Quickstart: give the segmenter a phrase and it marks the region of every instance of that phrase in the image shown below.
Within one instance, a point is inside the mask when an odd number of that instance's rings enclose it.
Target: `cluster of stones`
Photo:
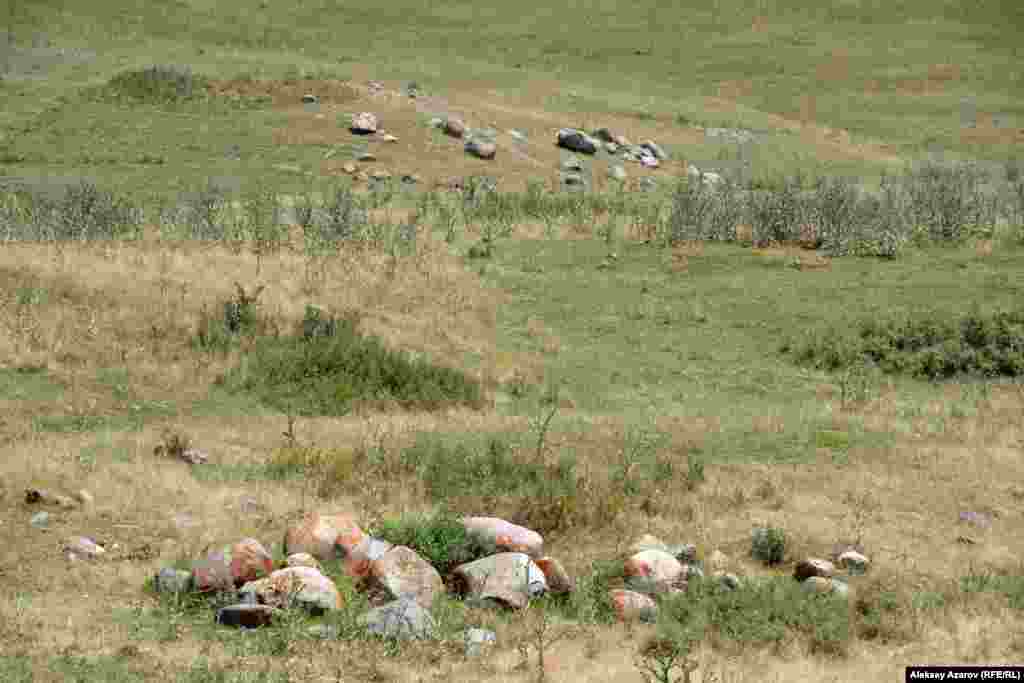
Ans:
[[[275,569],[270,553],[258,540],[249,537],[193,563],[192,570],[162,569],[154,580],[158,592],[233,592],[238,601],[217,611],[217,623],[250,629],[272,623],[282,610],[300,606],[317,615],[342,607],[342,596],[332,580],[322,572],[322,562],[336,562],[367,593],[371,609],[360,618],[370,633],[402,638],[433,637],[437,626],[429,610],[436,597],[448,590],[472,605],[520,609],[544,593],[565,594],[574,590],[575,583],[557,559],[543,554],[543,538],[534,531],[494,517],[463,517],[464,529],[495,552],[454,568],[447,586],[436,568],[411,548],[394,545],[365,533],[352,518],[341,514],[321,514],[313,512],[287,530],[284,541],[285,566]],[[608,598],[620,620],[655,620],[660,597],[685,592],[689,581],[704,579],[704,563],[697,560],[697,546],[686,544],[671,546],[647,534],[632,544],[624,564],[624,587],[609,589]],[[834,563],[812,557],[797,564],[794,576],[811,591],[847,594],[848,586],[835,577]],[[741,588],[741,578],[724,570],[729,558],[717,550],[707,559],[711,576],[729,591]],[[846,548],[836,561],[852,574],[865,572],[868,560],[855,549]],[[466,633],[467,647],[472,650],[493,639],[493,633]]]
[[[581,154],[594,155],[601,149],[626,161],[636,162],[647,168],[656,168],[669,158],[666,153],[655,141],[647,140],[637,145],[620,135],[614,135],[606,128],[598,128],[590,134],[578,129],[564,128],[557,131],[556,146]]]

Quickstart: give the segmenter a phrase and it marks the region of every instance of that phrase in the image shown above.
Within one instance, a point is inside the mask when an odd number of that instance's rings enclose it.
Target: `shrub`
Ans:
[[[155,65],[145,68],[125,71],[110,79],[104,89],[104,94],[117,99],[124,98],[147,103],[160,104],[204,98],[207,79],[202,76],[194,75],[189,68],[164,65]]]
[[[770,565],[780,564],[784,560],[786,538],[783,530],[771,527],[759,527],[754,529],[752,536],[752,553],[753,557]]]
[[[812,331],[800,342],[789,341],[781,349],[793,355],[795,361],[829,371],[841,370],[857,365],[871,365],[888,374],[903,374],[934,381],[962,376],[999,377],[1018,377],[1024,375],[1024,311],[985,314],[977,310],[958,319],[945,319],[938,313],[923,313],[916,317],[902,316],[863,320],[852,334],[831,330],[824,332]]]
[[[357,401],[394,401],[404,406],[434,409],[453,403],[480,406],[482,390],[478,381],[461,371],[431,364],[425,360],[411,359],[405,353],[387,348],[379,339],[362,337],[356,329],[357,319],[350,318],[343,321],[313,323],[320,332],[333,327],[333,334],[304,335],[310,324],[305,320],[298,336],[258,337],[241,365],[226,374],[225,383],[234,389],[251,392],[267,405],[283,412],[306,416],[347,414]]]

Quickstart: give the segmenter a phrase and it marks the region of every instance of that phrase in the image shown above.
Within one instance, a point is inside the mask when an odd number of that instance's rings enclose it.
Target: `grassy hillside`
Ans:
[[[381,2],[95,2],[5,0],[0,24],[12,28],[0,51],[0,376],[0,681],[637,681],[644,661],[676,657],[699,681],[896,680],[910,664],[1020,662],[1024,656],[1024,461],[1021,457],[1024,360],[1024,100],[1023,9],[1010,2],[628,3]],[[443,594],[432,607],[440,638],[409,643],[371,637],[357,623],[373,598],[339,560],[323,563],[345,604],[323,617],[290,612],[251,634],[213,624],[212,610],[234,597],[156,594],[152,577],[244,538],[258,538],[280,566],[285,529],[310,511],[345,512],[375,536],[411,547],[445,573],[477,552],[454,515],[496,515],[535,530],[577,583],[571,596],[536,598],[526,610],[498,610]],[[671,543],[693,543],[708,573],[719,564],[744,580],[740,591],[693,578],[685,595],[662,599],[656,624],[615,619],[607,590],[625,586],[627,548],[647,532]],[[624,184],[607,177],[620,159],[606,150],[582,159],[586,192],[561,189],[557,129],[605,127],[634,141],[655,140],[668,154],[655,169],[628,162]],[[871,558],[868,574],[849,578],[850,596],[808,594],[792,578],[799,561],[854,542]],[[455,116],[496,139],[496,159],[476,159],[429,120]],[[749,161],[747,182],[706,187],[687,168],[728,170]],[[468,626],[493,630],[498,643],[482,657],[467,657],[461,639]],[[782,530],[779,562],[761,562],[751,528]],[[373,111],[394,140],[351,133],[351,115]],[[97,561],[67,558],[67,541],[84,534],[107,549]],[[743,146],[713,129],[755,136]]]

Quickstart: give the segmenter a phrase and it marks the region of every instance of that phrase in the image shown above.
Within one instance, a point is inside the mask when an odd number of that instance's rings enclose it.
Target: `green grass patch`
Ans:
[[[400,454],[401,463],[416,474],[426,487],[429,496],[436,502],[469,497],[524,497],[571,496],[576,483],[575,464],[571,459],[564,459],[557,469],[541,463],[527,462],[516,456],[515,450],[504,438],[492,436],[475,443],[460,442],[452,446],[442,438],[431,434],[421,433],[414,444]]]
[[[697,642],[713,632],[722,639],[736,641],[750,645],[763,645],[781,641],[793,631],[809,639],[812,650],[825,653],[838,653],[844,650],[850,639],[850,622],[846,600],[836,596],[809,594],[789,576],[747,581],[739,590],[728,590],[717,581],[693,581],[684,596],[667,598],[659,611],[659,627],[678,638]]]
[[[0,400],[8,400],[32,402],[55,401],[59,400],[64,391],[64,385],[59,381],[51,377],[45,367],[26,366],[24,367],[0,369]]]
[[[130,683],[145,681],[145,676],[132,668],[125,658],[109,655],[91,657],[70,655],[63,655],[52,659],[49,667],[52,672],[61,676],[62,680],[72,683]]]
[[[191,69],[184,67],[161,65],[155,65],[146,68],[124,71],[115,75],[103,86],[94,93],[102,98],[108,98],[118,102],[156,104],[158,105],[206,98],[207,80],[204,76],[192,73]]]
[[[10,683],[32,683],[35,677],[33,672],[32,661],[27,656],[14,655],[4,655],[0,657],[0,680]]]
[[[357,331],[355,321],[343,320],[330,327],[330,334],[309,334],[305,336],[258,339],[251,352],[244,357],[240,365],[225,375],[224,387],[250,393],[268,406],[285,413],[306,416],[335,416],[347,414],[357,401],[394,401],[405,406],[435,409],[455,403],[479,405],[482,395],[478,381],[459,371],[439,366],[387,347],[377,337],[363,337]]]
[[[972,572],[961,578],[960,582],[961,590],[965,593],[994,592],[1004,594],[1008,601],[1008,606],[1015,609],[1024,609],[1024,576],[1005,575],[992,573],[978,573]]]
[[[969,377],[995,378],[1000,377],[1016,378],[1024,375],[1024,311],[985,313],[977,311],[955,317],[936,312],[927,312],[912,316],[904,314],[863,320],[852,334],[844,330],[828,330],[814,333],[800,342],[784,345],[783,350],[791,353],[798,362],[829,371],[841,370],[855,364],[869,364],[888,374],[903,374],[930,381]]]
[[[195,480],[206,482],[242,482],[265,481],[291,481],[301,479],[306,473],[305,468],[300,465],[291,463],[280,463],[271,461],[264,463],[206,463],[201,466],[190,468]]]

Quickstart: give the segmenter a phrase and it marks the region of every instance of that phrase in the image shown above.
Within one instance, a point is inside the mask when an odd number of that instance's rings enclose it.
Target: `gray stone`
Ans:
[[[34,527],[39,528],[44,528],[48,525],[50,514],[45,511],[40,511],[33,515],[30,520],[30,524]]]
[[[436,623],[430,612],[415,601],[409,598],[402,598],[370,610],[360,620],[365,624],[369,632],[386,637],[404,639],[430,638],[436,633]]]
[[[649,151],[654,157],[660,161],[664,161],[668,159],[668,155],[661,147],[651,140],[648,140],[641,143],[641,147]]]
[[[626,172],[624,168],[620,165],[614,165],[609,168],[608,174],[610,178],[620,181],[625,181],[628,177]]]
[[[597,150],[597,141],[592,138],[581,131],[574,129],[560,129],[557,135],[557,146],[576,152],[591,155],[595,154]]]

